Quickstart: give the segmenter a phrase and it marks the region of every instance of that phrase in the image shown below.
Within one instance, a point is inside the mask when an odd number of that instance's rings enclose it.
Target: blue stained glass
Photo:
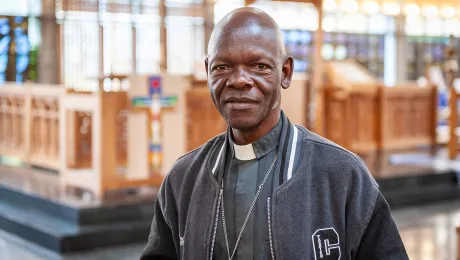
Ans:
[[[8,23],[8,19],[4,18],[2,19],[0,19],[0,35],[8,35],[10,31],[10,27]]]
[[[21,73],[17,73],[16,76],[16,82],[23,82],[23,74]]]
[[[6,18],[0,18],[0,82],[5,82],[6,80],[6,72],[8,64],[8,53],[11,40],[11,38],[9,34],[10,33],[10,29],[9,20]]]
[[[302,71],[306,71],[307,67],[307,63],[306,62],[302,60],[294,59],[294,71],[298,71],[296,72]]]
[[[29,43],[28,38],[26,35],[22,34],[21,35],[17,35],[15,38],[16,44],[16,53],[19,55],[27,55],[30,51],[30,47]]]
[[[14,18],[14,22],[20,24],[18,23],[22,23],[24,21],[24,17],[20,16],[17,16]]]
[[[324,33],[323,36],[323,41],[326,43],[331,43],[332,41],[333,35],[330,33]]]
[[[4,73],[6,70],[8,62],[8,55],[6,54],[2,54],[4,55],[0,55],[0,73]]]
[[[25,72],[30,63],[30,58],[29,56],[31,49],[26,29],[22,27],[27,26],[27,22],[24,17],[15,17],[15,22],[16,24],[14,30],[15,51],[16,57],[16,82],[23,82],[25,78],[24,72]]]
[[[298,32],[296,31],[290,31],[289,34],[288,39],[289,37],[289,43],[296,43],[298,41],[299,37]]]
[[[3,54],[7,54],[8,52],[10,40],[10,37],[8,36],[6,36],[0,39],[0,55]]]
[[[283,38],[285,45],[287,42],[287,32],[284,30],[281,31],[282,37]]]
[[[14,30],[14,31],[15,36],[19,36],[23,34],[24,34],[24,29],[20,27],[16,27]]]
[[[29,57],[24,55],[25,56],[17,56],[16,65],[17,74],[18,73],[23,73],[27,67],[29,63]]]
[[[302,44],[306,44],[310,43],[311,39],[312,39],[311,34],[311,33],[307,31],[305,31],[301,32],[300,36],[300,41]]]
[[[341,33],[340,33],[336,35],[336,42],[340,44],[345,44],[346,40],[346,35]]]

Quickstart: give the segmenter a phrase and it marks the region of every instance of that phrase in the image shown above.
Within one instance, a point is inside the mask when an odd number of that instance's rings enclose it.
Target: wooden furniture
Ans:
[[[385,86],[358,64],[352,60],[328,62],[325,67],[327,83],[322,90],[323,96],[324,110],[321,120],[323,122],[324,136],[342,146],[364,157],[372,157],[375,152],[416,148],[422,146],[435,146],[436,138],[436,121],[437,95],[435,87],[431,85],[423,88],[419,87],[413,82],[392,87]]]
[[[350,60],[346,61],[336,61],[325,63],[326,84],[324,87],[324,112],[323,116],[324,130],[324,136],[328,139],[364,157],[373,156],[378,148],[378,126],[379,120],[378,116],[379,106],[378,108],[379,83],[374,77],[354,61]],[[367,162],[369,158],[364,158]]]
[[[61,105],[61,97],[65,94],[65,90],[62,86],[47,85],[33,86],[27,83],[20,85],[9,83],[0,87],[0,154],[17,157],[21,160],[33,165],[59,170],[59,112]]]
[[[153,159],[149,156],[151,123],[150,109],[136,109],[131,106],[132,98],[140,93],[141,86],[148,86],[148,76],[134,76],[130,79],[132,88],[129,92],[97,92],[81,93],[67,90],[62,86],[44,86],[40,84],[26,84],[22,85],[8,84],[0,86],[0,155],[19,158],[23,163],[59,171],[61,187],[87,191],[95,197],[104,197],[109,191],[146,186],[158,186],[175,161],[186,152],[187,143],[185,125],[185,94],[191,83],[188,77],[160,75],[163,85],[163,94],[168,104],[170,98],[175,101],[173,105],[167,104],[161,116],[161,142],[165,143],[161,152],[162,166],[160,172],[152,172],[150,166]]]
[[[458,227],[456,228],[457,240],[457,260],[460,260],[460,227]]]
[[[380,129],[378,148],[384,151],[416,148],[422,146],[429,146],[434,149],[436,142],[437,108],[437,90],[433,85],[423,88],[419,87],[414,84],[408,84],[406,85],[399,85],[395,87],[380,87],[379,102],[380,109],[379,124]]]
[[[159,183],[155,177],[133,181],[129,180],[123,175],[127,174],[122,169],[126,164],[126,133],[123,128],[128,107],[127,96],[126,92],[96,92],[94,93],[69,93],[61,97],[60,120],[60,131],[61,135],[60,148],[61,161],[60,174],[61,186],[67,188],[76,188],[89,191],[96,197],[103,197],[106,191],[127,188],[131,188],[142,185],[153,185]],[[79,158],[84,160],[86,156],[81,156],[82,150],[81,143],[76,143],[78,135],[90,132],[91,137],[86,151],[90,158],[90,164],[87,160],[80,164]],[[85,125],[75,126],[75,113],[85,113],[87,117]]]
[[[448,143],[448,151],[449,159],[453,160],[457,159],[458,151],[459,151],[458,142],[457,127],[458,129],[458,119],[459,115],[458,110],[458,103],[460,96],[460,95],[456,90],[456,89],[452,87],[448,89],[450,93],[449,104],[449,111],[450,109],[449,118],[449,135],[450,137]]]
[[[199,147],[215,136],[226,131],[227,124],[226,123],[212,101],[208,87],[197,87],[188,91],[186,95],[186,108],[187,147],[189,151]]]

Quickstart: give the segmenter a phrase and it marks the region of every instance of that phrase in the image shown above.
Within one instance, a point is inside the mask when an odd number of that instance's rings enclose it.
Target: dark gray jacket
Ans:
[[[351,259],[368,260],[381,259],[390,260],[408,259],[397,229],[391,217],[389,207],[379,191],[376,183],[360,158],[327,140],[314,134],[300,126],[293,126],[300,132],[300,160],[290,179],[283,179],[268,201],[270,210],[269,215],[270,244],[267,248],[266,259],[291,260],[303,259],[326,260]],[[225,133],[214,138],[199,148],[178,159],[165,179],[160,189],[155,206],[155,212],[147,245],[142,254],[141,260],[184,259],[211,260],[218,214],[219,178],[214,172],[216,164],[221,158],[222,148],[227,142]]]

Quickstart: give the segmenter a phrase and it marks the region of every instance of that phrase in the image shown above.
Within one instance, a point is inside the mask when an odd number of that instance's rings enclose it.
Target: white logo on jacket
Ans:
[[[315,257],[315,260],[339,260],[341,257],[341,252],[340,247],[339,236],[337,232],[336,232],[334,228],[327,228],[323,229],[318,229],[312,236],[312,240]]]

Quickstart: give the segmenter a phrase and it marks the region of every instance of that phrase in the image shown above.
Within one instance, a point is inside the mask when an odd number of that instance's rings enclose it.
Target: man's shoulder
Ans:
[[[187,171],[190,166],[195,162],[199,161],[200,163],[204,163],[205,159],[209,152],[214,146],[217,143],[224,139],[226,133],[222,133],[214,137],[199,147],[193,150],[188,152],[177,159],[171,168],[169,175],[182,174]]]
[[[303,139],[303,145],[310,153],[308,157],[312,159],[312,163],[322,168],[324,171],[329,173],[336,177],[342,178],[353,177],[357,177],[366,179],[370,181],[375,185],[378,186],[375,180],[372,176],[368,168],[362,159],[356,154],[331,141],[312,132],[304,128],[301,130],[304,132]]]
[[[364,164],[360,158],[356,154],[351,152],[343,147],[332,141],[321,136],[302,127],[300,128],[303,132],[303,142],[305,146],[306,144],[309,150],[310,148],[315,155],[322,154],[326,154],[333,158],[323,158],[324,160],[335,159],[341,162],[348,162],[353,165],[360,166],[364,166]]]

